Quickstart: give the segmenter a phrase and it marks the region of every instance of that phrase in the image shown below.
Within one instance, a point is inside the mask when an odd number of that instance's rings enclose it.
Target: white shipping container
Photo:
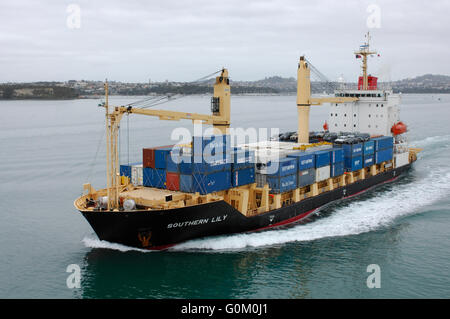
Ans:
[[[143,165],[141,164],[139,165],[133,165],[131,168],[131,183],[135,186],[143,186]]]
[[[321,168],[316,168],[316,182],[319,182],[327,179],[330,178],[330,166],[328,165],[329,166],[319,167]]]
[[[400,167],[409,164],[409,152],[403,152],[405,153],[400,153],[394,154],[395,163],[395,167]]]

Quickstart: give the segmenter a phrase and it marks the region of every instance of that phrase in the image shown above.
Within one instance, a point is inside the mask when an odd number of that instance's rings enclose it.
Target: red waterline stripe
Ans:
[[[393,178],[378,184],[372,186],[368,188],[362,190],[354,194],[350,195],[346,197],[343,198],[345,199],[350,198],[356,196],[369,190],[373,188],[384,184],[387,183],[391,182],[397,179],[398,177],[398,176]]]

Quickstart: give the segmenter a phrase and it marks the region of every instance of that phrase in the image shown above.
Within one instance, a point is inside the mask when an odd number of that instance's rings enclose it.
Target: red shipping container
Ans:
[[[166,172],[166,189],[175,191],[179,191],[180,187],[180,176],[178,173],[170,172]]]
[[[157,149],[169,147],[173,147],[175,145],[167,145],[165,146],[161,146],[150,148],[144,148],[143,151],[143,167],[146,168],[155,168],[155,149]]]

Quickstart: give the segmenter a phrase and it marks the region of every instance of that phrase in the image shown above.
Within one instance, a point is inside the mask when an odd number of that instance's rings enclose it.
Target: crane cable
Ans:
[[[324,82],[325,86],[333,92],[333,91],[337,89],[337,83],[331,81],[322,73],[307,59],[305,59],[307,62],[313,75],[315,76],[319,83],[320,82]]]
[[[126,105],[128,107],[138,106],[142,109],[152,107],[158,105],[181,98],[187,96],[184,94],[167,94],[163,96],[154,96],[134,102]],[[185,84],[195,84],[204,81],[212,76],[217,74],[223,71],[224,70],[223,68],[219,70],[193,81],[189,82],[185,82]]]

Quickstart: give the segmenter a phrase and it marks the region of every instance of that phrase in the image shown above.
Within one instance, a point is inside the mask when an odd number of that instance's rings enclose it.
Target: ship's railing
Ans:
[[[336,86],[336,90],[342,91],[343,90],[358,90],[358,84],[356,83],[338,83]],[[377,86],[377,90],[385,90],[389,91],[392,90],[392,86],[391,82],[378,82]]]

